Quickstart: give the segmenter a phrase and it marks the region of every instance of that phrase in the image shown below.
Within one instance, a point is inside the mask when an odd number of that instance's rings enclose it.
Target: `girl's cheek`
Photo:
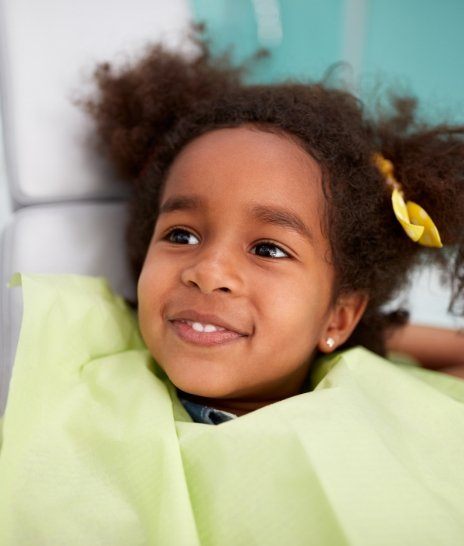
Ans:
[[[153,254],[146,261],[143,267],[139,278],[138,289],[139,302],[143,303],[144,301],[149,302],[150,307],[161,304],[164,299],[170,297],[171,292],[179,285],[180,274],[178,268],[178,264],[170,257],[165,256],[161,253]]]

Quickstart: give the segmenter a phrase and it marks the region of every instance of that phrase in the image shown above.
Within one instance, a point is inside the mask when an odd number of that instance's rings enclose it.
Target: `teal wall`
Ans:
[[[324,0],[314,1],[302,0],[280,1],[276,0],[256,2],[252,0],[191,0],[195,19],[207,23],[215,50],[220,52],[233,43],[233,58],[238,61],[246,58],[262,45],[272,50],[272,58],[259,63],[252,79],[259,81],[268,81],[289,76],[319,78],[327,67],[340,59],[343,24],[343,0]],[[281,39],[276,42],[277,37],[272,38],[272,30],[268,39],[259,40],[258,15],[255,6],[277,6],[280,25],[282,32]]]
[[[380,86],[416,95],[421,99],[424,113],[431,119],[445,116],[452,121],[464,121],[464,0],[220,0],[190,0],[196,19],[206,21],[216,52],[234,43],[234,58],[238,61],[247,57],[260,46],[267,46],[272,52],[272,57],[259,64],[254,72],[253,81],[269,81],[289,76],[315,79],[320,78],[331,65],[344,60],[348,64],[338,72],[364,98]]]
[[[457,117],[460,121],[464,120],[464,0],[410,0],[398,1],[372,0],[367,3],[367,11],[362,68],[363,73],[367,76],[374,71],[380,72],[383,77],[398,81],[399,85],[411,90],[424,100],[428,114],[432,117],[448,112],[450,118]]]

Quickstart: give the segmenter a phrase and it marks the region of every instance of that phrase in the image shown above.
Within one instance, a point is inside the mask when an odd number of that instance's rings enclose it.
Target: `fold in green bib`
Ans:
[[[4,422],[0,462],[0,545],[5,546],[131,546],[136,545],[177,546],[213,545],[218,546],[286,545],[453,546],[464,544],[464,381],[439,373],[389,362],[360,347],[315,362],[309,391],[216,426],[193,422],[177,398],[175,388],[150,356],[141,339],[134,314],[100,277],[18,275],[14,282],[23,286],[24,311],[22,328]]]

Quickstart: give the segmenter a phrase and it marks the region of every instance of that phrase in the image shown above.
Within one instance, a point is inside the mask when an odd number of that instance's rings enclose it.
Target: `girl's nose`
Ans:
[[[198,255],[194,261],[183,269],[181,273],[181,279],[184,284],[191,287],[197,287],[202,292],[206,294],[218,291],[233,293],[238,293],[242,284],[242,279],[239,270],[237,257],[230,253],[212,250],[206,251]]]

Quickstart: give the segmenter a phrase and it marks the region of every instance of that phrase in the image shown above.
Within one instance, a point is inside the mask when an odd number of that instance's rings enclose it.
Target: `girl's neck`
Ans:
[[[308,386],[309,370],[304,370],[297,374],[283,386],[281,385],[265,392],[257,394],[253,397],[239,398],[211,398],[189,393],[177,388],[178,395],[183,398],[191,401],[195,403],[207,406],[241,416],[271,404],[276,403],[306,391]]]
[[[196,403],[234,414],[238,416],[244,415],[273,403],[279,402],[285,398],[270,399],[262,400],[249,400],[227,399],[222,399],[208,398],[185,392],[177,388],[178,396]]]

